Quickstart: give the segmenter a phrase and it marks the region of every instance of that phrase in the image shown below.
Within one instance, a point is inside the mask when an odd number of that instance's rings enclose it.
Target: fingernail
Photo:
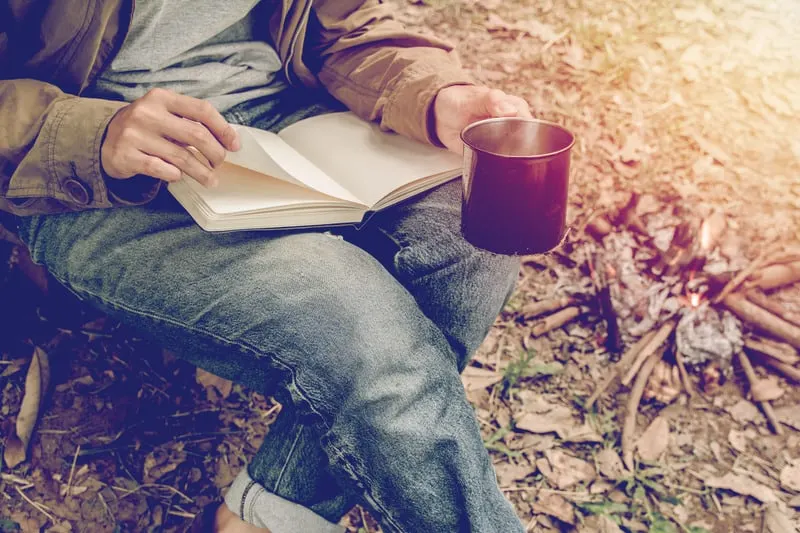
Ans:
[[[239,150],[241,146],[238,134],[237,132],[232,143],[232,151],[237,151]]]

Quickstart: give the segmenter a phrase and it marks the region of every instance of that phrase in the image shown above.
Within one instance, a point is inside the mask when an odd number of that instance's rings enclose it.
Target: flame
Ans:
[[[711,242],[712,235],[711,234],[711,225],[707,219],[701,224],[700,237],[700,242],[702,250],[708,251],[712,243]]]
[[[701,301],[701,295],[698,293],[691,293],[689,297],[690,303],[693,308],[697,308],[700,305]]]

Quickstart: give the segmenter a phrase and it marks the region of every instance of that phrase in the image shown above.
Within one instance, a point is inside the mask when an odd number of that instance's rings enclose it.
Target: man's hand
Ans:
[[[217,182],[212,170],[225,160],[226,150],[237,151],[241,145],[237,133],[208,102],[182,95],[163,89],[154,89],[117,112],[108,125],[106,137],[101,148],[101,161],[103,169],[112,178],[123,179],[142,174],[168,181],[178,181],[184,173],[206,186],[215,186]],[[189,147],[196,149],[195,154]]]
[[[450,150],[460,154],[463,148],[460,134],[464,127],[476,121],[493,117],[512,117],[516,116],[531,118],[531,113],[528,104],[520,97],[509,95],[500,90],[474,86],[453,86],[442,89],[437,95],[434,102],[434,114],[436,133],[440,141]]]

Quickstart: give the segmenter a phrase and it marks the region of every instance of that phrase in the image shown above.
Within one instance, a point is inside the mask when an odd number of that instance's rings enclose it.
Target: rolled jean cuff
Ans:
[[[251,479],[246,468],[240,471],[225,495],[225,503],[229,510],[246,522],[257,527],[266,528],[272,533],[295,533],[299,531],[312,531],[316,533],[344,533],[346,529],[336,524],[331,523],[309,509],[267,491],[263,486]]]

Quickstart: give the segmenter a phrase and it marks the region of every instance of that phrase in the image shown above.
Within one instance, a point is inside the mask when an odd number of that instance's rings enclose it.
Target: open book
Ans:
[[[383,209],[461,175],[461,158],[452,152],[381,130],[378,125],[361,119],[351,112],[338,112],[304,119],[282,130],[277,134],[249,127],[236,126],[241,140],[239,152],[229,152],[219,171],[219,186],[209,190],[187,176],[167,188],[204,230],[212,231],[324,226],[349,224],[358,225],[366,221],[369,213]]]

